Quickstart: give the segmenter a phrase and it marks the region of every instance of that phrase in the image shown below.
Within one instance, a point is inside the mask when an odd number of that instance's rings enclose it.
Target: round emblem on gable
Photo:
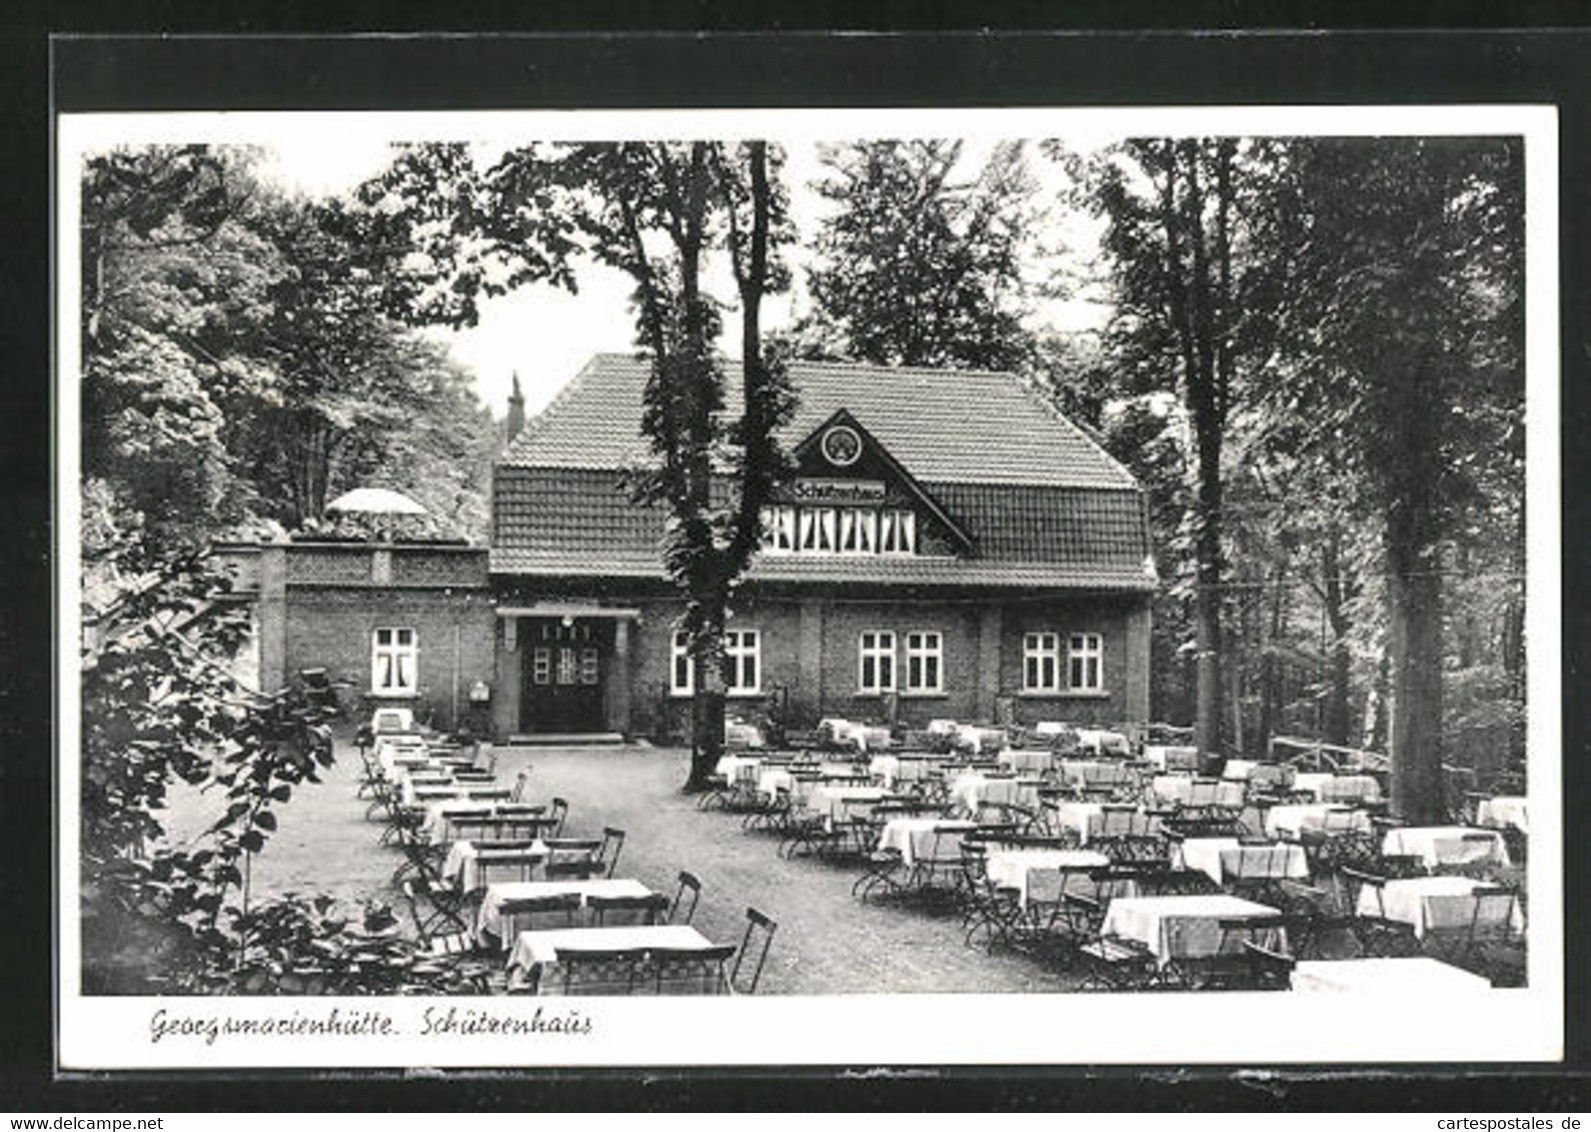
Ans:
[[[836,425],[828,430],[823,436],[821,443],[822,452],[830,464],[840,467],[845,467],[855,463],[861,453],[861,441],[855,430],[846,425]]]

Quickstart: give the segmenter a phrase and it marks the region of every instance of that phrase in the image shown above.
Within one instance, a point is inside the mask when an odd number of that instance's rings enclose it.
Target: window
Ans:
[[[878,526],[878,552],[889,554],[911,554],[916,552],[916,531],[915,514],[909,511],[887,510],[879,513]]]
[[[906,636],[906,679],[905,690],[909,693],[937,693],[942,691],[942,638],[939,632],[908,632]]]
[[[839,512],[839,549],[841,553],[856,554],[876,554],[876,544],[878,513],[872,510],[856,509],[846,509]]]
[[[894,660],[895,644],[893,631],[868,631],[860,634],[859,655],[859,691],[863,693],[881,693],[893,691],[895,687],[894,672]]]
[[[774,506],[765,508],[761,511],[763,534],[761,547],[764,552],[791,552],[797,548],[797,526],[798,510],[793,506]]]
[[[411,628],[377,628],[373,634],[372,659],[372,693],[378,695],[411,695],[417,692],[417,676],[418,648],[416,631]]]
[[[1068,649],[1068,687],[1074,691],[1099,691],[1103,689],[1102,654],[1102,639],[1099,634],[1085,633],[1070,635]]]
[[[533,651],[532,676],[534,685],[546,685],[551,683],[551,661],[552,649],[545,647],[536,647]]]
[[[670,688],[673,695],[692,695],[694,691],[694,660],[689,653],[687,644],[688,638],[684,631],[677,631],[673,634],[671,647]]]
[[[1023,647],[1023,690],[1029,692],[1054,692],[1059,690],[1059,653],[1058,634],[1050,632],[1025,633]]]
[[[760,692],[760,633],[755,630],[726,631],[724,635],[726,661],[725,670],[726,687],[729,694],[754,694]]]

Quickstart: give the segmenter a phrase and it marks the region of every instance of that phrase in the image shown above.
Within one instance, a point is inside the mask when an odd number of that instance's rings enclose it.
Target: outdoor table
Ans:
[[[375,758],[384,775],[390,779],[396,777],[402,769],[434,765],[434,760],[424,746],[407,746],[384,741],[377,743]]]
[[[1375,802],[1381,798],[1379,782],[1370,775],[1337,775],[1326,773],[1306,773],[1295,775],[1292,790],[1311,793],[1321,802]]]
[[[1512,828],[1528,833],[1527,798],[1520,796],[1499,796],[1481,801],[1477,809],[1477,824],[1484,827],[1497,829]]]
[[[826,815],[830,821],[845,817],[850,807],[864,807],[870,809],[871,805],[883,799],[887,793],[882,787],[867,785],[847,785],[820,783],[812,788],[807,797],[806,803],[809,810]]]
[[[966,812],[976,814],[981,804],[1002,805],[1016,805],[1037,808],[1040,781],[1035,779],[1003,778],[991,778],[977,772],[965,772],[955,778],[950,785],[950,794],[953,802]]]
[[[954,734],[954,744],[958,749],[975,755],[982,754],[985,750],[998,751],[1004,749],[1007,744],[1007,737],[1003,730],[991,728],[982,728],[970,725],[959,725]]]
[[[1091,760],[1062,760],[1059,765],[1062,781],[1066,783],[1087,786],[1102,786],[1111,787],[1130,785],[1134,780],[1132,769],[1125,763],[1113,761]]]
[[[1004,849],[987,852],[985,863],[986,875],[992,884],[1018,890],[1020,905],[1025,911],[1031,902],[1051,904],[1059,903],[1066,892],[1091,894],[1093,883],[1088,877],[1089,870],[1108,867],[1111,862],[1105,854],[1090,850],[1022,849]]]
[[[1232,938],[1219,926],[1221,921],[1275,917],[1277,909],[1227,894],[1118,897],[1109,902],[1100,933],[1143,942],[1162,967],[1181,959],[1208,958],[1240,949],[1243,941]],[[1279,932],[1268,929],[1248,937],[1263,946],[1277,947]]]
[[[1309,866],[1302,846],[1288,843],[1274,843],[1263,845],[1244,845],[1238,838],[1212,838],[1188,838],[1180,843],[1177,853],[1179,867],[1198,870],[1207,874],[1219,885],[1232,880],[1251,879],[1308,878]]]
[[[1092,838],[1118,836],[1143,836],[1152,834],[1158,830],[1158,820],[1136,807],[1127,808],[1095,802],[1064,802],[1056,809],[1056,819],[1061,829],[1071,829],[1077,833],[1080,844],[1085,844]]]
[[[1382,851],[1384,855],[1417,856],[1429,870],[1441,865],[1490,863],[1506,866],[1511,863],[1503,837],[1497,831],[1458,826],[1400,827],[1389,830],[1383,842]]]
[[[492,862],[513,863],[533,867],[544,861],[550,853],[547,847],[540,839],[507,848],[482,849],[475,840],[454,840],[441,867],[441,875],[446,880],[452,880],[462,892],[468,893],[482,887],[480,874],[484,865]]]
[[[1452,992],[1461,994],[1492,990],[1491,983],[1484,977],[1429,957],[1385,957],[1326,961],[1297,961],[1291,975],[1291,990],[1298,992],[1325,993],[1359,993],[1381,997],[1409,996],[1426,1000]]]
[[[591,897],[620,897],[643,898],[652,894],[652,890],[638,880],[627,878],[594,878],[563,881],[529,881],[496,883],[487,886],[475,919],[477,939],[483,934],[490,934],[501,939],[502,947],[506,952],[515,933],[505,934],[502,928],[500,908],[504,901],[552,897],[573,893],[579,894],[582,908],[587,908]]]
[[[538,986],[544,994],[557,979],[548,978],[562,953],[584,950],[668,949],[672,951],[709,950],[715,945],[692,926],[671,925],[633,925],[596,928],[582,928],[527,931],[519,933],[507,964],[511,986],[517,985],[533,972],[539,973]]]
[[[1216,779],[1195,778],[1187,775],[1156,775],[1152,781],[1152,790],[1156,798],[1165,803],[1178,803],[1188,806],[1220,805],[1237,808],[1244,804],[1246,787],[1243,783]]]
[[[937,843],[941,857],[948,853],[958,853],[962,834],[976,828],[976,822],[928,817],[924,818],[897,818],[889,820],[881,830],[877,848],[899,850],[903,864],[909,867],[933,854]],[[951,839],[939,835],[946,833],[957,835]]]
[[[1114,731],[1098,729],[1078,729],[1077,733],[1080,747],[1085,750],[1090,750],[1097,755],[1102,755],[1108,752],[1125,757],[1130,757],[1130,745],[1125,735]]]
[[[1257,760],[1229,759],[1224,764],[1222,777],[1231,780],[1247,780],[1254,768],[1260,764]]]
[[[455,814],[473,817],[494,817],[496,810],[492,804],[454,798],[431,802],[426,808],[426,816],[420,827],[421,834],[434,844],[453,840],[449,820]]]
[[[474,800],[485,801],[508,800],[513,793],[510,787],[486,784],[451,784],[447,785],[421,786],[405,785],[404,800],[406,804],[414,805],[447,800]]]
[[[1367,884],[1361,888],[1357,904],[1358,914],[1410,924],[1416,936],[1422,938],[1432,929],[1467,928],[1475,916],[1476,904],[1473,895],[1474,889],[1490,887],[1471,878],[1452,876],[1431,876],[1390,880],[1378,887]],[[1510,922],[1513,929],[1522,933],[1524,929],[1523,913],[1516,898],[1511,904]]]
[[[1267,836],[1300,839],[1305,832],[1333,835],[1370,832],[1372,827],[1369,816],[1365,811],[1338,804],[1312,803],[1308,804],[1283,804],[1270,807],[1265,816],[1264,829]]]
[[[1024,749],[1008,748],[999,752],[995,758],[998,763],[1020,773],[1041,774],[1051,769],[1054,764],[1054,754],[1046,749]]]
[[[787,767],[762,767],[757,770],[757,790],[759,794],[771,798],[775,796],[781,787],[790,792],[793,798],[797,793],[797,782],[792,772]]]
[[[1200,755],[1197,747],[1172,745],[1145,745],[1144,750],[1144,757],[1155,768],[1162,771],[1197,771],[1200,767]]]
[[[371,724],[373,732],[411,732],[414,728],[413,710],[406,708],[380,708],[373,712]]]
[[[745,774],[755,772],[762,762],[762,758],[742,756],[725,755],[720,757],[715,766],[715,773],[723,777],[731,783],[735,782]]]
[[[760,730],[754,726],[742,723],[726,723],[724,741],[727,746],[738,746],[750,749],[761,749],[766,745]]]
[[[954,735],[961,725],[957,721],[949,719],[935,719],[929,721],[926,729],[929,734],[938,735]]]

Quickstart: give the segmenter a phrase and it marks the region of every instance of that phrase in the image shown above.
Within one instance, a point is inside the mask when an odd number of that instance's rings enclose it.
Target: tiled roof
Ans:
[[[747,576],[750,581],[806,581],[925,585],[982,586],[1127,590],[1147,591],[1154,589],[1155,579],[1139,564],[1136,569],[1125,564],[1084,566],[1061,563],[1031,562],[993,562],[976,559],[766,556],[756,559]],[[666,576],[655,552],[629,550],[598,553],[494,546],[489,554],[493,574],[552,574],[562,577],[662,579]]]
[[[800,441],[839,409],[846,409],[917,479],[928,482],[1107,488],[1136,488],[1130,473],[1014,375],[1006,373],[792,361],[790,372],[800,403],[783,437],[789,445]],[[640,431],[642,396],[649,371],[647,359],[638,355],[603,354],[595,356],[541,414],[529,421],[499,462],[507,466],[606,469],[628,466],[647,455]],[[727,412],[739,413],[738,364],[727,364]]]
[[[771,580],[882,581],[1149,589],[1153,581],[1143,567],[1150,550],[1138,491],[937,483],[924,485],[958,518],[974,541],[974,554],[960,559],[815,556],[760,557],[750,576]],[[575,576],[662,576],[658,547],[664,524],[664,511],[630,503],[615,472],[586,469],[540,469],[500,467],[495,480],[491,564],[492,573],[552,573]]]

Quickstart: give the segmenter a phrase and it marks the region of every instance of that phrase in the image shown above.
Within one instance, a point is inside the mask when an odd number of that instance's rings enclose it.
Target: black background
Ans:
[[[39,1115],[110,1110],[289,1109],[364,1112],[442,1107],[493,1113],[537,1108],[1172,1109],[1584,1112],[1588,1109],[1585,920],[1586,717],[1587,533],[1587,251],[1591,234],[1591,33],[1544,26],[1581,19],[1574,6],[1509,5],[1514,31],[1442,27],[1497,18],[1493,5],[1072,4],[1062,11],[1035,6],[809,5],[789,14],[758,6],[481,5],[457,11],[386,5],[234,4],[188,8],[170,4],[24,6],[0,17],[0,121],[6,144],[0,182],[6,236],[0,251],[0,429],[0,515],[7,600],[0,617],[0,956],[0,1110]],[[414,1080],[391,1074],[227,1074],[53,1076],[50,838],[52,741],[50,228],[50,112],[54,110],[592,108],[734,106],[1091,105],[1299,103],[1554,103],[1560,111],[1564,627],[1567,1057],[1566,1066],[1003,1068],[912,1070],[860,1079],[846,1068],[469,1074]],[[331,31],[502,31],[516,26],[544,34],[407,38],[328,38]],[[1412,30],[1344,29],[1370,19]],[[180,31],[194,38],[105,38]]]

